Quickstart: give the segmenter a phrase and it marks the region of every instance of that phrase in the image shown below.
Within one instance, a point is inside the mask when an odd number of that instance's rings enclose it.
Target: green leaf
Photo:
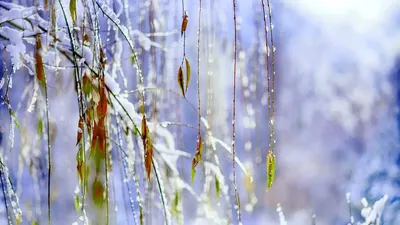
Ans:
[[[191,176],[192,183],[194,183],[195,175],[196,175],[196,171],[194,167],[192,167]]]
[[[70,4],[69,7],[71,16],[73,23],[75,23],[76,17],[77,16],[76,11],[76,0],[70,0]]]
[[[186,70],[186,92],[187,92],[190,81],[191,75],[191,69],[190,64],[187,58],[185,58]]]
[[[275,156],[272,151],[269,151],[267,155],[267,161],[266,165],[267,169],[267,184],[269,190],[272,186],[274,179],[275,173],[276,161]]]
[[[216,191],[216,195],[219,200],[220,197],[221,187],[220,186],[220,182],[217,177],[216,175],[215,178],[215,183]]]
[[[43,133],[43,122],[40,118],[38,121],[37,128],[37,130],[40,137]]]
[[[80,201],[79,200],[79,195],[76,195],[74,200],[75,210],[78,212],[80,208],[79,205]]]
[[[237,204],[239,205],[237,205],[239,212],[241,208],[241,203],[239,194],[236,194]]]
[[[13,118],[14,122],[20,132],[20,125],[18,120],[16,116],[13,111],[10,110],[10,113]]]
[[[180,196],[178,189],[176,192],[175,190],[174,200],[173,198],[172,212],[176,214],[180,213],[179,212],[178,208]]]

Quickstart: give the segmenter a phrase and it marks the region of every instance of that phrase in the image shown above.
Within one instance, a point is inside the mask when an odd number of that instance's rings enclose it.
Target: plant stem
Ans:
[[[232,128],[232,163],[233,181],[234,191],[236,200],[237,210],[238,223],[241,224],[241,213],[239,196],[236,183],[235,159],[236,155],[235,148],[235,131],[236,109],[236,83],[237,51],[237,31],[236,10],[236,0],[233,0],[233,5],[234,27],[234,59],[233,78],[233,107]]]

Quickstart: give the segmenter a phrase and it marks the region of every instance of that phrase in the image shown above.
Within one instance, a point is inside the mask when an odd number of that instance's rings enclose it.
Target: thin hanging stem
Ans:
[[[50,134],[50,130],[49,111],[49,104],[48,95],[47,82],[47,78],[46,73],[43,73],[44,77],[44,83],[45,81],[44,88],[45,95],[46,115],[47,127],[46,131],[47,135],[47,141],[48,161],[48,179],[47,186],[48,190],[47,194],[48,202],[47,201],[48,207],[48,223],[51,224],[51,165],[52,167],[51,160],[51,151]]]
[[[232,128],[232,165],[233,179],[233,183],[235,195],[236,200],[237,210],[238,223],[241,224],[241,215],[240,202],[238,193],[237,189],[236,180],[235,163],[236,163],[235,159],[236,155],[235,148],[235,131],[236,109],[236,83],[237,51],[237,32],[236,11],[236,0],[233,0],[233,5],[234,27],[234,58],[233,79],[233,107]]]
[[[197,108],[198,114],[198,134],[197,138],[199,142],[201,141],[200,138],[201,132],[200,134],[201,124],[201,110],[200,87],[200,41],[201,23],[201,12],[202,2],[203,1],[199,0],[198,20],[198,32],[197,37],[198,35],[197,46],[197,92],[198,104]]]
[[[181,66],[183,66],[184,60],[186,57],[186,32],[187,31],[183,32],[183,56],[181,64]],[[182,0],[182,19],[184,19],[186,15],[185,10],[184,0]]]
[[[267,84],[268,98],[268,108],[269,120],[268,124],[269,130],[269,150],[272,150],[272,134],[273,136],[272,130],[271,117],[272,119],[271,106],[271,84],[271,79],[269,65],[269,55],[268,36],[268,30],[266,18],[267,16],[265,10],[265,5],[264,0],[261,0],[262,6],[263,16],[264,28],[265,36],[266,56],[266,60],[267,80],[268,86]]]
[[[269,123],[271,124],[272,142],[272,150],[274,154],[276,153],[275,146],[275,142],[274,123],[275,101],[275,87],[274,89],[275,81],[275,48],[274,44],[273,35],[272,12],[271,7],[270,0],[267,0],[268,9],[269,23],[270,32],[271,46],[272,44],[271,59],[272,70],[271,72],[272,76],[271,81],[271,117]]]

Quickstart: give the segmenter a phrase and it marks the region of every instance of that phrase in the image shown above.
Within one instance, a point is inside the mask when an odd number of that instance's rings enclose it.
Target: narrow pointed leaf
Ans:
[[[181,30],[181,37],[183,34],[186,30],[188,22],[188,15],[185,13],[184,17],[182,21]]]
[[[153,150],[152,143],[151,143],[149,135],[148,136],[147,141],[147,146],[145,154],[145,166],[147,174],[148,181],[149,179],[150,181],[151,170],[152,166],[153,154]]]
[[[20,132],[20,125],[18,120],[16,116],[13,111],[10,110],[10,113],[13,118],[14,123],[17,127]]]
[[[241,203],[239,194],[236,195],[237,201],[238,206],[237,204],[237,206],[239,211],[241,210]]]
[[[189,86],[191,75],[191,69],[190,64],[187,58],[185,58],[186,70],[186,93],[187,91]]]
[[[184,81],[183,76],[182,66],[180,66],[178,70],[177,78],[178,84],[181,90],[183,97],[185,97]]]
[[[200,158],[200,160],[203,152],[203,143],[202,138],[200,135],[199,137],[197,149],[198,154],[199,152]]]
[[[215,178],[215,183],[216,191],[216,195],[219,200],[220,197],[221,189],[220,185],[220,181],[218,179],[216,175]]]
[[[267,185],[269,190],[272,186],[274,179],[275,173],[276,161],[275,156],[272,151],[269,151],[267,155]]]
[[[75,23],[76,17],[77,16],[76,11],[76,0],[70,0],[70,4],[69,7],[71,16],[73,23]]]
[[[77,139],[76,145],[78,145],[81,140],[83,135],[84,125],[83,117],[81,116],[78,123]]]
[[[195,168],[192,167],[191,172],[191,177],[192,183],[194,183],[194,179],[195,179],[196,172]]]
[[[41,37],[40,34],[37,34],[36,37],[35,51],[35,55],[36,65],[35,63],[36,75],[38,80],[41,85],[44,85],[45,83],[44,76],[44,72],[43,61],[40,51],[42,47]]]
[[[101,207],[105,202],[104,192],[104,188],[103,184],[99,181],[95,180],[92,185],[92,199],[96,205]]]
[[[145,115],[143,115],[141,129],[142,134],[143,148],[145,152],[144,158],[145,162],[144,161],[148,180],[150,180],[151,170],[152,166],[153,154],[153,148],[151,139],[149,131],[147,124]]]
[[[179,208],[178,210],[180,195],[178,189],[176,192],[175,190],[174,200],[173,198],[172,212],[176,214],[180,213],[179,212]]]
[[[197,147],[195,155],[192,160],[192,182],[194,182],[194,178],[196,173],[195,168],[201,160],[202,155],[203,147],[202,137],[200,135],[197,143]]]
[[[37,128],[38,134],[40,137],[43,133],[43,120],[39,119],[38,121]]]

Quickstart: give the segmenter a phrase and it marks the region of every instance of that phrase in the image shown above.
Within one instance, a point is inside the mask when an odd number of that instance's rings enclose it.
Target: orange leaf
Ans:
[[[181,37],[183,34],[186,30],[188,22],[188,16],[186,12],[185,11],[184,19],[183,17],[181,28]]]
[[[147,124],[145,115],[143,115],[142,122],[141,130],[142,134],[143,147],[145,152],[144,161],[145,159],[145,167],[147,174],[148,179],[150,180],[151,170],[152,166],[153,154],[153,148],[150,136],[150,133]]]
[[[79,177],[82,181],[83,172],[82,171],[83,167],[82,169],[83,163],[82,161],[78,161],[77,166],[78,167],[76,167],[79,174]]]
[[[105,92],[105,87],[104,76],[102,76],[99,90],[100,100],[97,106],[97,113],[99,120],[99,126],[104,126],[104,122],[107,112],[107,104],[108,106],[107,98]]]
[[[144,149],[146,149],[146,145],[145,147],[146,144],[145,140],[146,140],[148,128],[147,130],[147,124],[145,115],[143,115],[141,127],[142,138],[144,146]]]
[[[148,136],[148,141],[146,150],[145,151],[145,166],[147,174],[148,179],[150,180],[151,169],[152,165],[153,155],[153,147],[149,137]]]
[[[105,202],[104,191],[104,187],[102,183],[100,181],[96,180],[95,180],[92,185],[92,198],[94,202],[97,206],[102,206]]]

